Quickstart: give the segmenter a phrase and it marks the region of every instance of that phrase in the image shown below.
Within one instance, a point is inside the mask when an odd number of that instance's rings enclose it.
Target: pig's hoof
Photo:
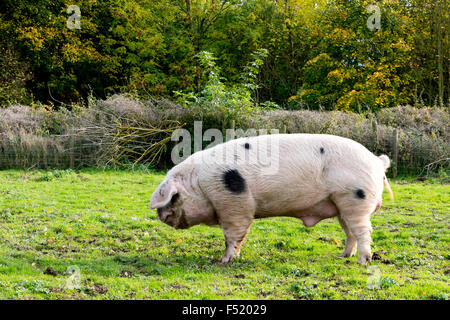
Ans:
[[[223,256],[220,263],[221,265],[225,265],[231,262],[234,259],[232,258],[233,257]]]
[[[361,254],[358,260],[358,263],[361,265],[365,265],[371,262],[372,260],[371,254],[363,254],[362,256]]]
[[[354,256],[356,254],[356,250],[349,252],[348,251],[344,251],[340,256],[341,258],[345,258]]]

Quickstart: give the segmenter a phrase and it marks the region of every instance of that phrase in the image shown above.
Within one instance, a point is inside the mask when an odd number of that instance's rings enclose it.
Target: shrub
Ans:
[[[264,49],[260,49],[255,52],[251,56],[253,60],[244,67],[244,71],[241,77],[241,82],[233,85],[226,85],[220,76],[220,68],[216,65],[214,56],[210,53],[205,51],[201,52],[197,55],[203,70],[203,75],[207,79],[199,94],[189,93],[184,93],[177,91],[174,92],[179,98],[179,102],[187,108],[191,114],[199,120],[208,120],[207,125],[212,125],[217,128],[220,123],[222,128],[230,125],[232,120],[240,124],[242,120],[247,118],[254,113],[266,107],[275,107],[276,104],[268,102],[260,105],[256,104],[253,97],[254,92],[259,86],[256,84],[257,76],[263,63],[263,59],[268,56],[268,51]]]
[[[32,75],[29,69],[29,64],[19,60],[19,56],[10,43],[0,43],[0,106],[5,106],[14,103],[30,103],[32,99],[31,95],[26,88],[26,82],[32,78]]]
[[[42,128],[44,120],[42,114],[38,112],[34,112],[31,107],[15,104],[8,107],[10,108],[0,109],[0,133],[5,133],[9,131],[16,132],[20,131],[35,132]]]
[[[450,133],[448,124],[450,123],[450,113],[442,108],[417,108],[410,106],[399,106],[401,107],[382,109],[376,113],[376,117],[379,123],[390,126],[413,131],[418,133],[435,134],[442,137],[448,137]]]
[[[155,165],[164,161],[166,157],[162,160],[163,155],[168,151],[172,133],[182,125],[176,120],[168,119],[166,115],[162,112],[157,112],[157,108],[153,105],[147,105],[135,99],[126,98],[122,96],[114,96],[113,98],[104,102],[100,102],[96,107],[91,109],[91,113],[95,114],[95,125],[87,126],[79,126],[86,136],[90,136],[91,140],[100,139],[98,143],[100,151],[97,163],[103,163],[107,165],[123,165],[127,163]],[[102,132],[97,132],[97,127]]]
[[[0,168],[20,167],[25,168],[62,168],[86,166],[100,166],[105,164],[124,165],[149,164],[158,168],[166,168],[173,165],[170,160],[171,148],[174,144],[170,139],[171,132],[180,126],[192,131],[194,120],[199,120],[198,109],[187,108],[166,99],[152,99],[140,101],[131,96],[115,95],[106,100],[92,100],[88,108],[74,107],[71,114],[63,109],[56,111],[49,107],[41,106],[30,107],[15,105],[0,111]],[[238,118],[236,127],[245,130],[249,128],[268,129],[285,129],[289,133],[309,133],[332,134],[350,138],[359,142],[376,154],[387,154],[393,159],[392,139],[394,129],[398,129],[398,140],[399,150],[397,167],[399,173],[418,174],[444,173],[448,172],[450,148],[448,128],[445,124],[449,116],[448,112],[442,109],[417,109],[407,106],[388,109],[364,115],[336,111],[324,112],[303,110],[299,111],[274,110],[266,111],[258,109],[252,114]],[[223,124],[211,113],[208,118],[204,115],[204,130],[211,128],[221,128]]]

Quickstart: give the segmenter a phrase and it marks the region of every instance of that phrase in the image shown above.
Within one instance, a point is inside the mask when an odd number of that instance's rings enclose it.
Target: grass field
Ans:
[[[410,179],[390,181],[397,200],[391,202],[386,195],[382,209],[372,219],[374,260],[370,268],[358,265],[355,257],[346,259],[338,258],[343,249],[345,235],[335,219],[326,220],[311,228],[305,228],[299,219],[285,218],[258,220],[253,225],[240,257],[230,265],[222,266],[217,262],[224,250],[223,235],[220,228],[200,226],[178,231],[157,221],[155,211],[149,211],[149,198],[165,175],[146,172],[83,170],[79,171],[0,171],[0,299],[449,299],[450,253],[450,185]],[[369,289],[366,285],[376,279],[380,289]]]

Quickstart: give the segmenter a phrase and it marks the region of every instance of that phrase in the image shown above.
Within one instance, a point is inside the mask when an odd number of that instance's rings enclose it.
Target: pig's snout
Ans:
[[[181,213],[176,213],[175,211],[171,210],[163,210],[162,208],[158,208],[157,211],[158,219],[164,223],[176,229],[185,229],[189,228],[189,224],[188,224],[184,215],[184,211]]]
[[[169,217],[173,215],[172,211],[164,210],[162,208],[158,208],[157,211],[158,216],[159,220],[160,220],[165,223],[168,224]]]

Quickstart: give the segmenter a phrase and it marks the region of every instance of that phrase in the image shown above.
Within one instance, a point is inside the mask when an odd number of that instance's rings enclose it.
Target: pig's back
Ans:
[[[278,135],[279,145],[278,169],[265,176],[264,171],[264,166],[256,167],[251,166],[247,174],[252,188],[250,188],[253,196],[261,207],[268,206],[265,210],[272,211],[281,206],[288,206],[287,210],[294,209],[288,207],[293,206],[297,209],[307,208],[328,197],[331,193],[353,190],[357,185],[367,189],[374,188],[372,178],[374,172],[384,173],[378,167],[373,169],[373,164],[378,164],[380,161],[362,145],[350,139],[329,135],[299,134]],[[382,183],[382,176],[377,177]]]
[[[194,154],[191,158],[196,159],[200,183],[212,192],[223,189],[228,192],[223,179],[225,173],[232,170],[238,173],[248,187],[248,191],[255,200],[259,211],[264,212],[299,210],[307,208],[328,197],[331,193],[353,190],[357,185],[366,189],[379,189],[378,180],[382,183],[382,176],[384,172],[381,167],[381,161],[362,145],[352,140],[336,136],[315,134],[280,134],[243,138],[237,139]]]

